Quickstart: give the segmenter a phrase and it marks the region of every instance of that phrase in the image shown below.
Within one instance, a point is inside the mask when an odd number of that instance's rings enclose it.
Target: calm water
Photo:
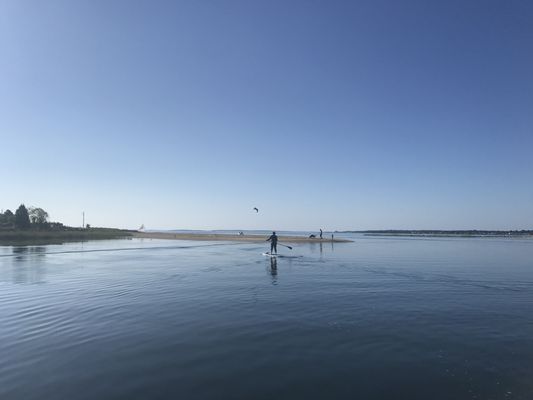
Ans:
[[[245,244],[129,240],[46,246],[0,247],[0,399],[142,399],[153,398],[212,399],[322,399],[327,398],[396,399],[533,399],[533,241],[505,239],[413,239],[356,237],[356,243],[299,245],[282,251],[295,258],[279,258],[276,265],[260,254],[267,246]]]

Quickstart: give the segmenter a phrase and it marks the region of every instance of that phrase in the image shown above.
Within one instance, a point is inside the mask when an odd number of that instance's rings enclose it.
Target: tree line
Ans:
[[[29,209],[23,204],[21,204],[14,213],[8,209],[4,212],[0,212],[0,229],[8,230],[17,229],[21,230],[38,229],[50,229],[62,227],[63,225],[59,223],[53,223],[49,222],[49,216],[47,212],[41,208],[37,207],[30,207]]]

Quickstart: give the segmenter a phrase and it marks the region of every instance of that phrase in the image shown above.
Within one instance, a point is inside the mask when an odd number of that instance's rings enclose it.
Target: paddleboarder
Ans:
[[[272,234],[266,241],[270,241],[271,243],[271,248],[270,253],[273,254],[277,254],[277,247],[278,235],[277,237],[275,230]]]

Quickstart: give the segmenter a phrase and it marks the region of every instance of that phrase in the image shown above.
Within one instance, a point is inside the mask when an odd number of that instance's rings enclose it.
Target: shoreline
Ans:
[[[252,235],[220,234],[184,233],[157,232],[133,232],[131,237],[136,238],[165,239],[166,240],[186,240],[209,241],[226,241],[249,242],[254,242],[258,243],[266,241],[268,235]],[[330,239],[332,238],[310,238],[302,236],[291,236],[279,235],[279,242],[292,243],[344,243],[353,242],[352,240],[339,238]]]
[[[529,234],[511,234],[513,235],[505,234],[481,234],[477,235],[471,234],[422,234],[396,233],[365,233],[362,235],[369,237],[400,237],[423,238],[498,238],[521,239],[529,239],[533,238],[533,235]]]
[[[533,237],[533,230],[455,230],[392,230],[376,230],[354,231],[334,231],[337,233],[343,233],[362,234],[366,236],[399,236],[422,237]]]
[[[36,245],[57,244],[72,242],[83,242],[91,240],[104,240],[130,238],[132,237],[133,231],[110,228],[90,228],[86,229],[78,228],[68,228],[59,230],[0,230],[0,246]]]

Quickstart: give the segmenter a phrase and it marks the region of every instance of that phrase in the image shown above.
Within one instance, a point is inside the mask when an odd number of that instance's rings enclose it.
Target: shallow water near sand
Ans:
[[[476,238],[395,238],[354,236],[355,243],[295,245],[293,250],[282,249],[281,253],[298,257],[273,259],[262,255],[267,246],[250,243],[218,243],[152,240],[121,240],[44,246],[0,247],[0,399],[150,399],[165,398],[202,399],[278,399],[343,398],[378,399],[530,399],[533,394],[533,241],[520,239]]]

